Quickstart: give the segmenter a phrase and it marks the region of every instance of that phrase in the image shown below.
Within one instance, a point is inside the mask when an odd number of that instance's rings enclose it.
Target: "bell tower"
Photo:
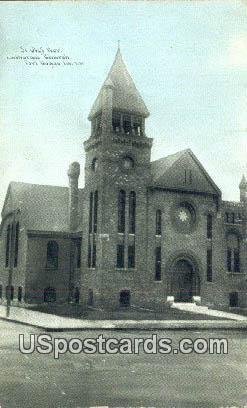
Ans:
[[[94,291],[96,297],[101,304],[109,303],[117,305],[119,294],[128,274],[127,285],[129,291],[133,291],[134,282],[139,280],[137,271],[145,267],[145,250],[142,244],[146,235],[146,213],[147,189],[151,179],[150,166],[150,159],[152,140],[145,135],[145,121],[149,114],[148,110],[131,77],[124,62],[119,47],[113,64],[104,83],[93,105],[88,118],[91,123],[91,135],[84,145],[86,155],[85,172],[85,207],[82,212],[85,220],[84,231],[88,243],[84,242],[84,246],[88,248],[83,257],[86,261],[84,267],[84,275],[89,289]]]

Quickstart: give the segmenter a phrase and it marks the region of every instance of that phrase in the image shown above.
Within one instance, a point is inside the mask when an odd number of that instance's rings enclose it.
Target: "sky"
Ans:
[[[247,1],[205,1],[123,1],[4,2],[0,2],[0,146],[0,208],[3,203],[9,182],[13,180],[41,184],[67,185],[67,168],[72,161],[79,161],[81,165],[80,187],[83,187],[83,172],[85,156],[82,143],[90,136],[90,125],[87,116],[113,61],[120,40],[122,54],[130,73],[150,112],[150,116],[146,121],[146,134],[154,139],[152,154],[154,160],[187,148],[191,148],[220,189],[225,200],[239,200],[239,183],[243,173],[247,175]],[[44,55],[70,57],[59,61],[69,61],[70,65],[42,65],[41,61],[54,61],[45,59]],[[32,56],[41,56],[40,60],[31,60]],[[36,61],[37,65],[27,64]]]

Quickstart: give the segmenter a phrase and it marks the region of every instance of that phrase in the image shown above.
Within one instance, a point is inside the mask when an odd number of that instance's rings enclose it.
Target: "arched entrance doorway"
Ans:
[[[178,259],[174,264],[172,270],[172,294],[174,297],[175,301],[180,302],[191,302],[193,296],[200,296],[200,282],[198,274],[195,266],[192,261],[185,259]]]

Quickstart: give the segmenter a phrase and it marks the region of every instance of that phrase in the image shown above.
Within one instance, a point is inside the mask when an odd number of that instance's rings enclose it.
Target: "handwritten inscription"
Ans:
[[[8,61],[9,60],[21,62],[30,67],[33,66],[44,66],[42,67],[48,66],[52,67],[67,66],[80,66],[84,64],[83,62],[75,60],[65,52],[62,48],[42,47],[33,47],[27,48],[20,46],[18,50],[15,54],[6,56]]]

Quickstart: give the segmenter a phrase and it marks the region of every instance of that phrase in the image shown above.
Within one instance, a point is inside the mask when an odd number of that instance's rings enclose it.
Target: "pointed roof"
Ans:
[[[69,191],[68,187],[34,184],[19,182],[11,182],[9,185],[2,213],[2,219],[10,212],[14,210],[19,209],[22,215],[22,222],[27,229],[41,231],[68,231],[68,219],[69,197]],[[82,206],[83,198],[83,190],[79,188],[79,206]],[[80,218],[78,229],[81,229],[81,220]]]
[[[243,175],[240,183],[239,186],[240,189],[247,189],[247,181],[244,175]]]
[[[190,149],[186,149],[152,162],[151,163],[151,170],[153,182],[153,187],[169,188],[183,190],[183,191],[192,190],[196,192],[202,192],[215,194],[219,196],[221,195],[220,190],[211,178],[200,162]],[[193,179],[192,184],[184,185],[184,169],[188,168],[193,169]]]
[[[123,60],[121,53],[120,48],[118,48],[115,59],[106,79],[102,86],[100,91],[93,105],[88,118],[91,119],[98,113],[102,110],[102,98],[103,88],[106,86],[112,86],[113,90],[113,101],[112,108],[121,111],[126,111],[138,114],[145,117],[149,116],[149,112],[131,77]]]

